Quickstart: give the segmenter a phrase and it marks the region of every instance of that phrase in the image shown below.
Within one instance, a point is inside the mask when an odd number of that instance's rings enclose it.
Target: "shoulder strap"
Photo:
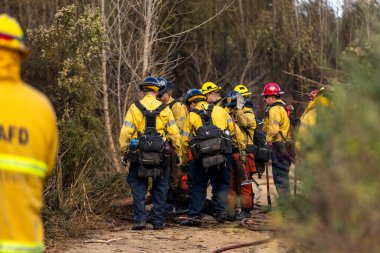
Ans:
[[[285,111],[289,118],[290,118],[290,114],[289,113],[291,112],[289,112],[286,104],[281,102],[276,102],[274,103],[270,106],[268,110],[268,114],[269,114],[269,110],[274,107],[277,106],[282,106],[280,107],[284,108]]]
[[[213,125],[212,121],[211,114],[213,110],[214,106],[213,104],[210,104],[208,108],[206,110],[192,109],[190,111],[195,113],[199,115],[200,116],[202,121],[202,125]]]
[[[284,103],[280,102],[276,102],[274,103],[269,107],[271,108],[275,106],[280,106],[284,108],[285,110],[286,108],[285,107],[286,105]]]
[[[172,107],[173,107],[175,103],[180,102],[180,100],[176,99],[175,99],[167,105],[170,107],[168,108],[172,109]]]
[[[163,103],[155,109],[153,110],[147,110],[146,107],[143,106],[140,101],[136,101],[135,104],[136,106],[146,118],[146,121],[145,128],[151,128],[155,129],[156,127],[156,118],[159,113],[166,108],[166,104]]]

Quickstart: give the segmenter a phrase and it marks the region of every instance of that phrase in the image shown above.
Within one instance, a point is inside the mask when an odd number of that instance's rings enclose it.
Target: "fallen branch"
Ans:
[[[240,248],[252,246],[255,246],[267,243],[273,239],[274,238],[270,238],[268,239],[262,240],[254,242],[248,243],[237,244],[229,246],[224,247],[219,249],[217,249],[214,251],[212,251],[212,253],[216,253],[223,252],[228,250]]]
[[[85,241],[83,242],[86,243],[109,243],[113,241],[121,240],[123,238],[115,238],[113,239],[105,240],[97,239],[93,239]]]

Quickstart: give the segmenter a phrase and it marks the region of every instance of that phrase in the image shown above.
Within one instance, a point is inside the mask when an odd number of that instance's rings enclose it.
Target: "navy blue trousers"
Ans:
[[[213,208],[216,214],[224,214],[226,211],[228,189],[229,187],[229,177],[230,179],[229,169],[225,166],[220,166],[217,168],[211,167],[207,169],[203,168],[201,158],[193,161],[189,162],[189,168],[188,172],[189,180],[190,199],[189,208],[189,217],[193,217],[200,216],[205,206],[207,193],[207,184],[210,179],[212,186],[212,195]]]
[[[133,199],[134,220],[137,224],[137,222],[146,221],[147,215],[145,208],[145,197],[147,193],[148,189],[148,178],[138,177],[138,163],[131,163],[131,165],[127,179],[127,181],[130,185],[132,193]],[[152,224],[160,225],[164,223],[164,208],[166,201],[167,194],[169,186],[169,168],[164,168],[162,175],[153,180],[152,191],[152,198],[153,206],[151,211],[152,217]]]
[[[276,189],[279,194],[279,204],[284,201],[286,201],[290,194],[289,174],[289,170],[291,163],[291,161],[287,152],[286,148],[284,144],[280,142],[273,143],[272,162],[272,170],[273,178]]]

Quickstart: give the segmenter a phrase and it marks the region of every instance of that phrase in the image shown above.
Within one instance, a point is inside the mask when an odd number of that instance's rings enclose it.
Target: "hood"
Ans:
[[[19,53],[18,52],[0,48],[0,82],[4,81],[8,81],[19,82],[21,79],[20,75],[21,67],[21,57]]]

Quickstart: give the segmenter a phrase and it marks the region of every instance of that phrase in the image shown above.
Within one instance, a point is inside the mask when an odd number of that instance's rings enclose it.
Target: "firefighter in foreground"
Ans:
[[[0,201],[1,205],[0,212],[0,252],[44,252],[43,233],[43,226],[41,218],[41,210],[43,202],[42,194],[45,179],[52,174],[57,150],[57,133],[55,113],[48,99],[42,94],[22,81],[20,76],[21,62],[24,57],[28,55],[28,50],[24,44],[24,34],[16,20],[2,13],[0,17],[0,104],[1,108],[0,121],[1,132],[0,139]]]
[[[168,142],[170,141],[179,159],[179,165],[181,162],[181,147],[179,130],[175,122],[172,111],[164,104],[157,100],[157,96],[160,84],[158,79],[154,77],[148,77],[138,86],[144,95],[143,99],[132,104],[127,112],[123,126],[119,138],[121,152],[123,156],[123,163],[127,158],[130,162],[130,167],[127,180],[131,187],[133,199],[134,217],[134,223],[132,230],[143,230],[146,226],[145,198],[148,188],[148,180],[150,176],[153,180],[152,191],[153,208],[152,209],[152,221],[153,229],[158,230],[163,229],[164,221],[163,215],[169,183],[169,172],[170,150]]]
[[[290,190],[289,179],[289,170],[292,160],[287,147],[290,143],[291,138],[290,133],[290,119],[288,113],[285,108],[285,102],[281,100],[281,96],[283,93],[280,88],[276,83],[269,83],[265,85],[263,93],[260,95],[264,96],[265,102],[267,106],[263,129],[266,134],[266,140],[268,144],[272,149],[272,170],[274,182],[279,196],[278,202],[280,206],[285,203],[289,197]]]
[[[233,150],[233,160],[230,171],[231,175],[228,197],[228,215],[230,220],[241,220],[251,216],[250,212],[253,206],[253,196],[252,187],[250,183],[244,185],[240,185],[247,180],[251,180],[252,176],[256,171],[253,149],[253,138],[256,125],[255,116],[252,109],[244,106],[246,102],[241,93],[235,90],[229,92],[226,101],[226,105],[230,112],[232,119],[236,122],[243,133],[247,145],[245,159],[244,163],[241,162],[239,158],[239,150]],[[237,216],[236,213],[237,198],[240,198],[241,211]],[[245,94],[249,93],[247,89]]]
[[[220,222],[224,222],[226,218],[226,202],[230,176],[229,175],[229,168],[226,166],[227,156],[231,156],[232,148],[231,136],[234,140],[236,132],[231,118],[223,108],[206,103],[206,97],[199,89],[190,89],[186,94],[184,98],[185,103],[191,108],[189,115],[185,122],[182,134],[183,146],[184,154],[191,148],[191,155],[189,163],[189,177],[190,199],[189,211],[188,216],[193,219],[183,221],[181,225],[194,226],[201,226],[202,212],[205,206],[207,190],[207,183],[211,178],[215,183],[213,186],[216,200],[215,211],[215,217]],[[245,142],[241,132],[238,137],[242,150],[245,150]]]
[[[188,211],[188,194],[187,175],[186,168],[182,167],[178,167],[176,163],[177,157],[173,149],[171,148],[170,175],[170,181],[167,202],[165,209],[165,212],[172,212],[175,207],[175,213],[182,213]],[[187,107],[178,99],[174,99],[172,96],[172,83],[165,79],[166,78],[159,77],[160,87],[157,98],[162,102],[168,105],[172,111],[177,125],[181,133],[182,131],[184,122],[188,114]]]

